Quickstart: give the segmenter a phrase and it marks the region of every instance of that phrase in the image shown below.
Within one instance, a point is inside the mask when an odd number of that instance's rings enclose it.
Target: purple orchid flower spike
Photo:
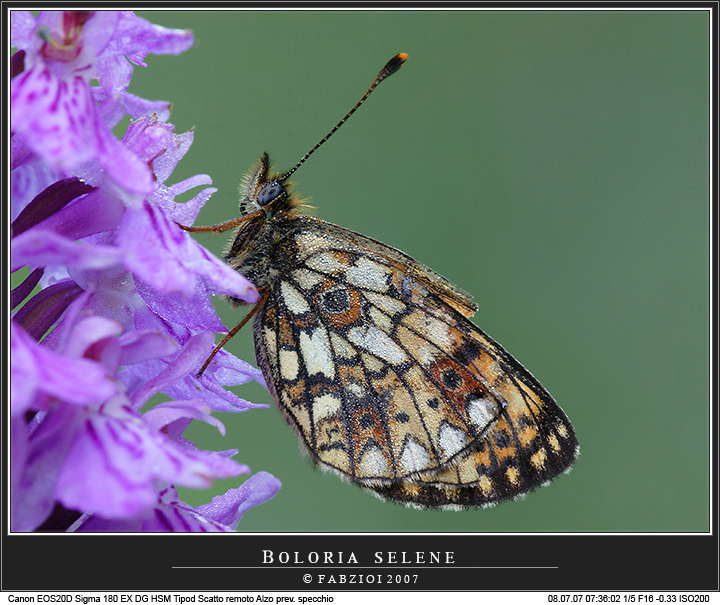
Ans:
[[[211,452],[199,449],[183,433],[193,420],[208,423],[224,434],[224,427],[212,414],[217,411],[238,412],[267,406],[250,403],[223,387],[255,380],[264,384],[260,371],[222,350],[215,365],[199,379],[196,374],[213,347],[215,333],[226,330],[212,307],[211,295],[224,293],[253,304],[257,299],[257,288],[194,241],[177,223],[190,224],[214,191],[210,176],[200,174],[178,183],[169,183],[174,168],[191,147],[194,133],[176,134],[169,120],[169,102],[148,101],[126,93],[134,65],[143,65],[147,53],[179,54],[193,45],[192,33],[155,26],[129,12],[42,12],[36,19],[27,11],[11,12],[12,43],[17,49],[11,64],[11,166],[12,268],[28,275],[12,292],[11,355],[11,531],[232,531],[245,511],[274,497],[281,484],[262,471],[204,507],[192,508],[179,498],[175,487],[207,489],[214,480],[249,474],[250,468],[231,459],[238,451]],[[128,113],[133,120],[120,141],[111,130]],[[188,202],[176,203],[175,197],[199,189]]]

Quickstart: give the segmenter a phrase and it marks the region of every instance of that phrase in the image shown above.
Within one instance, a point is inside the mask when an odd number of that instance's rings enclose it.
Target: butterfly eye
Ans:
[[[277,181],[272,181],[264,184],[256,199],[259,206],[264,207],[284,193],[285,193],[285,190],[281,184]]]

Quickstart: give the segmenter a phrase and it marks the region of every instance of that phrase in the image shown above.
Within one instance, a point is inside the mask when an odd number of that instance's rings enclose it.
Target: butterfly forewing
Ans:
[[[381,243],[317,219],[289,213],[274,217],[273,243],[266,251],[270,296],[255,321],[256,355],[276,400],[314,461],[389,499],[422,506],[480,506],[523,494],[572,466],[578,448],[570,423],[552,398],[522,366],[466,318],[476,307],[465,292],[403,253]]]

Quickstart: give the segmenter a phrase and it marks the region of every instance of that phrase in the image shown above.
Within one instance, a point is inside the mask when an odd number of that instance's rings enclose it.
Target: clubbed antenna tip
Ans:
[[[301,160],[289,171],[276,180],[281,183],[288,179],[310,156],[313,153],[333,135],[342,125],[360,106],[368,97],[379,83],[397,71],[408,58],[409,55],[405,53],[399,53],[387,62],[367,91],[355,105],[340,121],[332,130],[301,158]]]
[[[376,84],[382,80],[396,72],[408,58],[410,56],[405,53],[399,53],[388,62],[378,76]]]

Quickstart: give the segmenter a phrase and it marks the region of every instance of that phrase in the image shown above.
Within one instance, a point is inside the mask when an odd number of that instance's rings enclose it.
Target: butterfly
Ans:
[[[216,347],[215,352],[252,317],[256,357],[272,397],[313,461],[385,499],[423,508],[462,508],[487,506],[525,494],[571,468],[579,453],[575,432],[565,413],[537,380],[504,349],[468,319],[478,310],[470,295],[428,267],[392,246],[302,213],[304,203],[294,196],[289,176],[360,106],[377,84],[400,67],[408,56],[400,53],[386,65],[367,92],[343,120],[288,173],[274,173],[265,153],[241,185],[240,218],[213,227],[185,228],[191,231],[219,231],[238,228],[224,256],[229,264],[257,286],[261,298],[244,320]]]

